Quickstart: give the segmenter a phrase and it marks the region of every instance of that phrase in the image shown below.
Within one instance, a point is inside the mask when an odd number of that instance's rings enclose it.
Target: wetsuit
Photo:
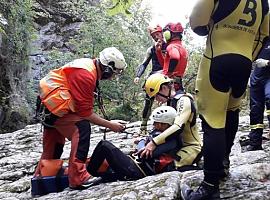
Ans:
[[[41,93],[42,99],[47,108],[47,109],[52,108],[60,113],[64,110],[66,113],[61,117],[57,117],[50,121],[50,118],[53,114],[48,115],[45,119],[43,138],[43,151],[40,159],[60,159],[62,154],[66,138],[71,141],[71,149],[69,161],[69,183],[71,187],[77,187],[90,178],[90,174],[86,171],[86,167],[85,163],[87,158],[90,142],[91,126],[87,117],[93,113],[94,101],[94,93],[98,77],[97,76],[96,60],[85,58],[81,58],[73,61],[60,68],[51,71],[40,81]],[[40,161],[35,172],[35,176],[40,175]],[[47,105],[44,102],[47,101]]]
[[[143,61],[143,63],[139,65],[136,76],[140,78],[144,72],[150,61],[152,60],[152,69],[149,75],[156,73],[162,70],[162,66],[159,61],[156,54],[156,49],[154,45],[147,49],[146,55]],[[146,93],[144,108],[142,114],[143,121],[142,125],[146,126],[147,124],[147,120],[148,120],[151,113],[151,108],[153,103],[153,99],[150,99],[148,95]],[[164,53],[166,49],[166,43],[163,43],[162,46],[161,51]]]
[[[174,124],[159,135],[157,137],[153,138],[153,142],[157,145],[163,144],[171,137],[177,133],[179,138],[182,142],[182,146],[178,150],[176,153],[177,160],[176,158],[174,162],[176,170],[182,167],[193,164],[195,160],[201,152],[202,144],[201,140],[198,133],[196,121],[196,110],[193,101],[192,96],[187,94],[177,94],[169,105],[177,109],[177,116],[175,119]]]
[[[262,143],[262,137],[264,125],[263,122],[265,105],[266,107],[266,112],[269,123],[270,121],[270,70],[269,66],[259,67],[255,63],[255,68],[251,75],[250,80],[250,125],[251,131],[249,135],[250,139],[250,145],[256,147],[261,147]],[[258,57],[258,59],[263,59],[270,60],[270,39],[269,37]]]
[[[146,55],[142,63],[142,64],[139,65],[136,75],[136,77],[138,77],[140,78],[143,74],[145,72],[146,68],[152,59],[152,69],[149,75],[156,73],[158,71],[162,70],[162,66],[159,61],[156,54],[156,49],[154,45],[150,47],[149,47],[146,52]],[[164,42],[162,45],[162,52],[164,53],[166,49],[166,45]]]
[[[157,56],[160,63],[162,63],[163,67],[163,74],[164,74],[174,79],[175,85],[174,83],[175,89],[176,91],[181,90],[183,90],[182,81],[183,76],[185,72],[186,66],[187,68],[188,53],[187,51],[182,44],[182,42],[179,38],[175,38],[168,42],[167,48],[166,49],[165,56],[162,55],[164,55],[161,51],[157,50]]]
[[[167,139],[166,143],[160,145],[154,150],[152,158],[146,159],[139,158],[139,156],[131,156],[124,153],[118,148],[108,141],[104,140],[100,141],[94,150],[89,163],[87,167],[88,172],[92,175],[98,177],[102,177],[104,181],[108,181],[109,182],[119,180],[136,180],[148,176],[171,170],[175,170],[170,166],[174,159],[173,155],[181,144],[181,141],[176,140],[175,138],[172,138],[168,140]],[[104,172],[100,172],[99,170],[105,160],[106,160],[109,166],[108,170]],[[150,134],[149,138],[155,137],[159,132],[154,131]],[[150,141],[150,139],[146,139],[143,146]],[[158,161],[166,159],[166,162],[161,163]]]
[[[146,174],[142,170],[131,157],[125,154],[118,148],[108,141],[104,140],[103,140],[98,143],[98,144],[94,150],[89,163],[87,167],[87,171],[92,175],[98,177],[102,177],[110,181],[123,180],[134,180],[142,178],[146,176]],[[105,159],[108,162],[110,169],[105,172],[100,173],[98,170],[102,165]]]
[[[224,169],[223,162],[224,158],[229,156],[238,127],[240,101],[244,95],[251,70],[252,60],[260,49],[266,36],[268,35],[269,21],[267,0],[228,0],[224,1],[216,0],[199,0],[195,6],[190,17],[190,22],[192,30],[199,35],[207,35],[206,49],[203,56],[199,69],[196,82],[196,97],[199,115],[202,120],[202,128],[204,132],[204,138],[203,143],[204,149],[203,153],[204,157],[204,169],[205,181],[212,184],[217,185]]]

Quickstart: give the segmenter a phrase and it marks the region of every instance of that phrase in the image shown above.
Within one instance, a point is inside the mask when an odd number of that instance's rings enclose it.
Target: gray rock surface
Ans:
[[[0,199],[32,199],[31,194],[31,185],[30,180],[33,174],[42,150],[42,136],[40,124],[26,126],[24,129],[9,133],[0,135]],[[202,171],[191,171],[186,173],[174,172],[165,173],[154,176],[150,176],[136,181],[120,181],[112,183],[106,183],[95,186],[83,191],[73,191],[68,188],[62,192],[45,195],[35,199],[111,199],[115,200],[134,199],[180,199],[180,189],[182,184],[187,184],[196,189],[203,177]],[[270,141],[265,141],[263,145],[264,150],[260,151],[241,153],[240,145],[238,141],[240,136],[248,134],[248,129],[249,117],[242,117],[240,126],[230,159],[231,165],[230,176],[221,185],[221,195],[222,199],[235,199],[242,200],[251,199],[270,200]],[[107,132],[107,140],[111,141],[125,152],[128,153],[132,151],[134,147],[132,134]],[[95,146],[103,138],[103,133],[98,126],[93,126],[92,131],[89,155],[90,156]],[[140,122],[128,124],[127,132],[132,133],[138,132]],[[70,142],[67,140],[62,158],[66,161],[69,156]]]

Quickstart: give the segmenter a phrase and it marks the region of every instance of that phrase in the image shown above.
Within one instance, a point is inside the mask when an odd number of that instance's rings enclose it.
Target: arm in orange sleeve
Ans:
[[[99,116],[93,111],[94,97],[94,93],[96,86],[96,79],[95,72],[92,73],[84,69],[80,69],[76,68],[72,72],[68,74],[68,78],[70,89],[71,94],[75,103],[75,109],[77,114],[91,123],[102,126],[106,127],[115,132],[119,132],[123,130],[125,126],[120,123],[106,120]]]

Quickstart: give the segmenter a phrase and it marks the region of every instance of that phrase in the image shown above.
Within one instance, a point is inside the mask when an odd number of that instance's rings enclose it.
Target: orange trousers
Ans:
[[[68,175],[69,177],[69,184],[72,188],[80,185],[92,176],[87,172],[86,167],[86,162],[87,156],[89,149],[90,141],[91,127],[89,121],[83,119],[76,114],[72,113],[73,114],[67,114],[62,117],[57,119],[54,125],[54,128],[48,128],[44,127],[43,138],[43,152],[40,159],[60,159],[63,149],[65,142],[65,138],[71,141],[71,149],[69,161]],[[34,176],[38,176],[40,173],[40,164],[38,164]]]

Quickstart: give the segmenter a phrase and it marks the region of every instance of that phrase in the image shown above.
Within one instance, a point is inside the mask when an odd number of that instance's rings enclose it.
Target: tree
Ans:
[[[143,92],[141,87],[133,86],[133,80],[135,76],[135,72],[137,67],[143,58],[146,49],[151,44],[151,40],[148,36],[146,29],[151,18],[147,8],[143,9],[141,7],[141,0],[136,0],[134,4],[130,8],[130,10],[133,14],[129,17],[120,13],[112,16],[107,13],[107,5],[102,3],[96,6],[84,7],[84,16],[85,20],[80,30],[80,34],[71,40],[70,43],[73,47],[73,53],[63,53],[55,50],[50,55],[50,60],[57,61],[57,64],[50,63],[50,65],[46,69],[47,72],[51,66],[63,66],[66,62],[79,57],[84,57],[86,56],[91,58],[98,57],[98,53],[103,49],[110,46],[115,46],[124,54],[128,66],[123,75],[116,82],[108,81],[100,82],[106,107],[111,118],[115,118],[127,120],[133,120],[137,119],[141,111],[142,103],[143,98],[138,98],[139,94]]]
[[[0,57],[0,66],[1,64],[0,73],[0,133],[9,130],[16,130],[16,128],[23,128],[28,119],[27,117],[28,107],[24,100],[26,95],[25,90],[26,75],[29,68],[28,61],[28,54],[31,31],[32,15],[31,9],[32,1],[30,0],[4,0],[0,2],[0,21],[1,19],[0,31],[6,33],[2,35],[0,49],[1,56]]]
[[[121,13],[122,13],[128,16],[132,15],[132,14],[129,10],[131,6],[134,2],[133,0],[109,0],[112,1],[112,2],[113,5],[110,7],[108,7],[108,11],[107,11],[109,15],[115,15]]]
[[[186,90],[187,91],[191,93],[194,93],[195,91],[195,81],[197,74],[198,69],[200,62],[202,54],[203,56],[204,46],[199,46],[194,44],[195,42],[192,36],[192,30],[189,23],[187,23],[185,29],[183,40],[187,49],[189,53],[188,61],[188,65],[183,79],[183,83]]]

